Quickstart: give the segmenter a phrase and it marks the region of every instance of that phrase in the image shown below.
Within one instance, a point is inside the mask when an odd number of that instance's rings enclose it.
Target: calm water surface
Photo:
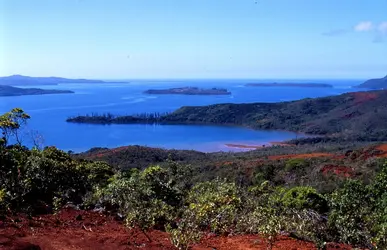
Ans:
[[[336,88],[286,88],[264,87],[245,87],[244,84],[254,82],[274,82],[274,80],[200,80],[170,81],[153,81],[137,80],[126,83],[92,84],[63,84],[55,86],[33,86],[44,88],[73,90],[76,94],[68,94],[10,97],[0,97],[0,112],[4,113],[15,107],[21,107],[32,117],[25,132],[29,134],[38,132],[43,138],[44,146],[55,145],[64,150],[72,150],[78,152],[87,150],[93,147],[114,147],[128,145],[142,145],[167,148],[186,149],[192,149],[209,152],[235,150],[224,145],[228,143],[260,145],[269,142],[291,139],[296,137],[295,133],[279,131],[257,131],[245,128],[235,127],[180,125],[97,125],[65,123],[66,117],[78,115],[108,112],[119,115],[132,114],[146,112],[171,112],[182,106],[191,105],[195,106],[222,103],[278,102],[340,94],[354,90],[349,87],[363,82],[359,80],[293,80],[293,82],[312,82],[333,84]],[[221,87],[226,88],[232,92],[232,96],[195,96],[161,95],[156,96],[141,94],[145,89],[154,88],[185,87],[183,86],[214,87]],[[30,136],[25,136],[25,143],[31,145]],[[291,82],[292,80],[282,80],[282,82]]]

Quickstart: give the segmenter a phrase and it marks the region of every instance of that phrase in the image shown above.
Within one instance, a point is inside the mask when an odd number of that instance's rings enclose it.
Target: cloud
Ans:
[[[373,36],[372,42],[375,43],[382,43],[387,42],[387,21],[383,21],[379,23],[374,23],[371,21],[362,21],[355,25],[351,28],[343,29],[333,29],[329,31],[322,33],[322,35],[330,37],[334,37],[344,35],[348,33],[355,32],[361,32],[370,34],[371,38]]]
[[[381,22],[378,27],[378,31],[383,34],[386,35],[387,35],[387,21],[383,21],[385,22]]]
[[[362,32],[369,31],[373,30],[374,26],[372,22],[370,21],[364,21],[362,22],[361,22],[354,26],[354,30],[358,32]]]
[[[349,32],[347,29],[333,29],[335,30],[326,31],[328,32],[323,32],[322,35],[327,36],[338,36],[343,35]]]

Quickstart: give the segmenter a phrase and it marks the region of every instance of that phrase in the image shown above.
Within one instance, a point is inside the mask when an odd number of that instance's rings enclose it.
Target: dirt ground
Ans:
[[[115,250],[140,249],[175,249],[171,244],[166,232],[155,230],[151,230],[148,234],[152,240],[151,243],[140,230],[126,228],[121,221],[116,220],[114,217],[95,212],[69,209],[65,209],[54,215],[47,215],[30,218],[23,216],[1,219],[0,222],[0,250],[6,249],[13,250],[97,250],[113,249]],[[191,248],[194,250],[219,250],[266,249],[266,243],[262,238],[256,235],[238,235],[225,237],[206,235],[202,241]],[[313,243],[301,241],[287,237],[281,235],[275,243],[273,249],[282,250],[301,250],[316,249]],[[331,244],[328,249],[351,249],[351,248],[343,246]]]

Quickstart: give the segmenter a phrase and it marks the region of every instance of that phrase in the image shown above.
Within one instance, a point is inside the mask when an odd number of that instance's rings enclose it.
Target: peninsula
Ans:
[[[368,80],[363,83],[359,85],[355,86],[355,88],[360,88],[377,89],[386,89],[387,87],[387,74],[386,76],[382,78],[372,79]]]
[[[329,84],[315,83],[249,83],[244,86],[261,87],[299,87],[318,88],[332,88],[333,86]]]
[[[67,90],[58,90],[50,89],[52,90],[47,89],[33,88],[21,88],[3,85],[0,85],[0,96],[14,96],[31,95],[35,95],[54,94],[65,94],[74,93],[73,91]]]
[[[171,94],[190,95],[228,95],[232,94],[227,89],[219,88],[203,89],[196,87],[183,87],[179,88],[161,89],[150,89],[144,92],[146,94]]]
[[[217,104],[206,106],[186,106],[166,115],[139,117],[124,116],[108,119],[109,123],[141,123],[178,124],[198,124],[231,125],[250,127],[255,129],[276,130],[286,130],[321,136],[312,140],[322,140],[328,136],[332,140],[339,140],[376,141],[387,140],[387,130],[385,123],[387,116],[387,90],[378,90],[380,91],[347,93],[341,95],[286,102],[273,103]],[[68,122],[106,124],[106,119],[102,117],[79,116],[67,119]]]
[[[0,85],[22,86],[35,85],[56,85],[66,83],[105,83],[104,81],[98,80],[76,79],[70,79],[58,77],[34,77],[19,75],[11,75],[13,76],[1,77],[0,78]]]

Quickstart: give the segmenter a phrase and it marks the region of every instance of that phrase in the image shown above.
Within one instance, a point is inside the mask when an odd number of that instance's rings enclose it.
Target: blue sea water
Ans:
[[[83,84],[63,84],[51,86],[33,86],[48,89],[65,89],[72,90],[76,94],[63,94],[34,96],[0,97],[0,113],[4,113],[15,107],[21,107],[32,116],[25,131],[24,143],[28,145],[32,143],[31,137],[44,139],[38,142],[46,146],[54,145],[61,149],[78,152],[87,150],[93,147],[115,147],[127,145],[140,145],[156,147],[182,149],[191,149],[208,152],[238,150],[227,146],[224,144],[244,144],[259,145],[274,141],[279,141],[295,138],[296,134],[283,131],[257,131],[246,128],[221,126],[171,125],[98,125],[66,123],[67,117],[95,113],[104,113],[108,112],[118,115],[133,114],[147,112],[170,112],[187,105],[195,106],[224,103],[276,102],[335,95],[355,90],[350,87],[362,83],[362,80],[239,80],[176,80],[172,81],[162,80],[129,80],[125,83]],[[209,88],[216,87],[226,88],[233,93],[229,96],[192,96],[170,95],[145,95],[143,91],[152,88],[184,87],[185,86],[193,86]],[[303,82],[328,83],[334,85],[334,88],[255,87],[246,87],[245,83],[256,83],[259,82]]]

